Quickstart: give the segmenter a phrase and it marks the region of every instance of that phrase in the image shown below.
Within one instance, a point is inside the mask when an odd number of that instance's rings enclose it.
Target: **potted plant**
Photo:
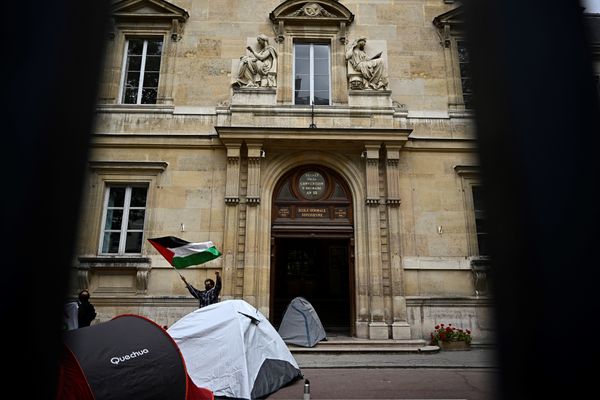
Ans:
[[[471,331],[468,329],[463,329],[455,327],[450,324],[446,327],[445,324],[440,324],[435,326],[435,330],[430,335],[432,345],[436,345],[445,350],[461,350],[468,349],[472,340]]]

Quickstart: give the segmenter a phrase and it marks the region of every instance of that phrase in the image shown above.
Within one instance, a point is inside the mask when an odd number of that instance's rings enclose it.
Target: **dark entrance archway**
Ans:
[[[353,318],[355,314],[354,285],[354,236],[351,194],[344,180],[335,172],[322,166],[308,165],[292,170],[282,178],[276,187],[273,196],[271,255],[271,290],[270,319],[275,326],[279,325],[286,307],[293,298],[299,296],[305,297],[315,308],[328,334],[354,334]]]

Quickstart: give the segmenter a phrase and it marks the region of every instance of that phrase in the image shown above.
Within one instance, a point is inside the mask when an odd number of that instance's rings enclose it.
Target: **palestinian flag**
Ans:
[[[168,236],[159,238],[147,239],[169,263],[177,269],[185,268],[194,265],[202,264],[212,260],[218,257],[222,254],[211,241],[199,243],[192,243],[173,236]]]

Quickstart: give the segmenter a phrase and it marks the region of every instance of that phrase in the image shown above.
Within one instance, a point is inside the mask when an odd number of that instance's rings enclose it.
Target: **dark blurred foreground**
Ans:
[[[598,98],[592,80],[591,61],[578,3],[554,0],[480,0],[467,2],[478,133],[492,247],[501,375],[499,399],[537,398],[543,388],[555,395],[576,398],[577,391],[591,391],[594,381],[585,378],[595,368],[595,341],[590,326],[595,323],[597,304],[592,296],[599,277],[594,256],[599,218],[598,183]],[[77,225],[79,201],[102,59],[108,0],[59,0],[31,2],[8,2],[3,5],[2,121],[5,156],[2,204],[2,228],[4,248],[1,294],[2,314],[9,342],[3,354],[9,372],[4,374],[5,389],[24,393],[20,398],[51,399],[55,393],[57,356],[60,346],[60,320]]]
[[[598,95],[593,78],[590,50],[578,2],[551,0],[515,1],[472,0],[467,2],[468,33],[471,47],[479,148],[492,246],[494,290],[498,330],[499,360],[501,370],[500,399],[537,398],[543,388],[555,398],[577,398],[576,393],[594,390],[593,381],[586,378],[595,368],[597,353],[590,331],[599,307],[593,297],[598,280],[598,261],[594,259],[599,218],[599,172],[597,151],[599,143]]]
[[[2,353],[6,372],[2,374],[5,393],[12,392],[11,398],[34,399],[53,399],[55,392],[63,298],[66,292],[68,271],[71,264],[83,175],[87,158],[88,142],[93,126],[94,107],[102,62],[109,0],[54,0],[26,2],[9,1],[3,3],[1,85],[3,169],[2,212],[2,281],[0,289],[1,316],[4,327],[5,346]]]

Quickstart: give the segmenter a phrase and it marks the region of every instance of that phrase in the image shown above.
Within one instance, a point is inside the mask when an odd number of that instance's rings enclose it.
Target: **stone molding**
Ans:
[[[416,307],[425,306],[434,307],[434,306],[446,308],[475,307],[493,307],[494,303],[493,298],[489,296],[447,297],[439,296],[441,297],[427,296],[406,296],[407,307]]]
[[[90,280],[88,274],[92,271],[97,273],[116,272],[135,272],[135,289],[137,294],[143,294],[147,293],[149,275],[151,268],[151,262],[150,258],[137,256],[129,257],[125,256],[117,257],[92,257],[80,256],[78,259],[78,264],[76,268],[78,271],[78,282],[80,286],[79,290],[88,289]]]
[[[468,177],[479,177],[480,175],[480,167],[476,165],[457,165],[453,168],[459,176]]]
[[[112,161],[109,160],[105,161],[89,161],[88,163],[91,170],[95,172],[126,173],[130,174],[133,173],[140,174],[157,175],[165,171],[169,164],[164,161]]]

